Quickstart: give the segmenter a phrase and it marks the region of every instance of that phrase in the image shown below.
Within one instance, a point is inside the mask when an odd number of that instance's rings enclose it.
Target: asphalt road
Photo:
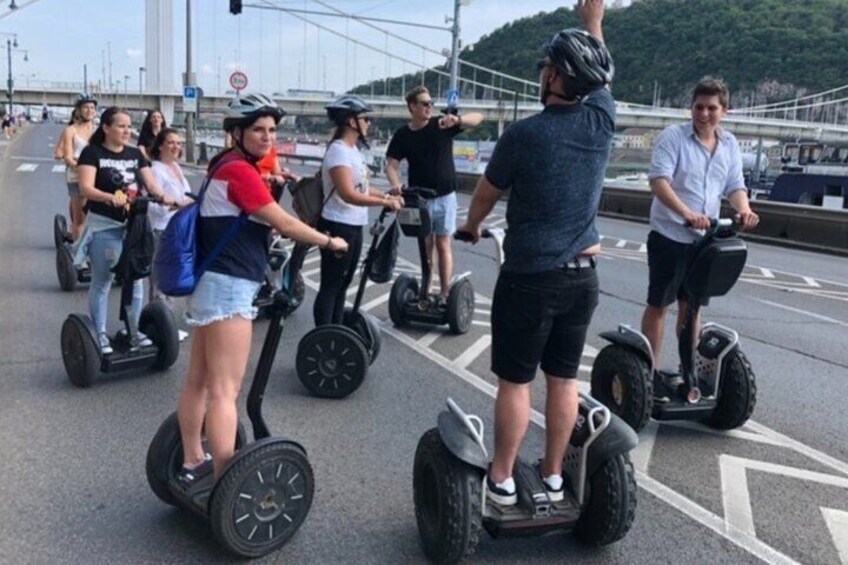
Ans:
[[[692,424],[649,424],[633,454],[639,487],[637,517],[627,538],[609,547],[590,551],[567,535],[510,541],[482,540],[471,563],[760,563],[848,564],[848,417],[843,405],[848,391],[848,264],[844,259],[751,243],[746,273],[728,296],[714,299],[704,318],[735,328],[758,377],[759,400],[752,420],[740,430],[721,434]],[[176,365],[167,373],[104,376],[90,390],[75,389],[67,380],[59,351],[59,328],[69,312],[87,312],[85,287],[68,294],[58,290],[50,220],[68,207],[63,176],[50,157],[59,126],[36,125],[0,145],[0,365],[0,563],[202,563],[235,561],[217,545],[204,521],[163,504],[149,491],[143,470],[147,445],[163,419],[173,411],[187,361],[187,341]],[[476,246],[455,244],[456,272],[470,271],[479,300],[473,328],[464,337],[422,327],[398,330],[387,320],[388,284],[368,287],[364,302],[384,323],[384,350],[360,390],[342,402],[310,397],[293,373],[297,340],[311,328],[311,301],[318,278],[317,263],[307,263],[308,302],[288,322],[265,400],[266,417],[272,429],[305,444],[316,475],[315,500],[306,522],[289,545],[259,563],[422,563],[412,501],[411,470],[417,440],[434,422],[448,395],[492,428],[492,385],[496,382],[488,369],[489,304],[497,270],[493,248],[484,242]],[[638,326],[646,292],[645,225],[600,218],[605,254],[599,266],[602,294],[582,363],[587,369],[604,343],[596,334],[623,322]],[[418,257],[412,241],[402,240],[398,271],[415,271]],[[528,434],[522,454],[534,459],[543,446],[543,430],[534,424]],[[250,371],[254,368],[267,323],[256,322]],[[534,409],[543,407],[543,383],[533,387]],[[671,339],[666,340],[664,366],[675,366]],[[500,204],[489,222],[503,225],[504,204]],[[117,326],[114,291],[110,325]]]

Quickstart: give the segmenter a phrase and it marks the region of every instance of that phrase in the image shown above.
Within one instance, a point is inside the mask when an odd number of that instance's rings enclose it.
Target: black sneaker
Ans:
[[[653,391],[654,401],[659,402],[666,403],[670,401],[672,396],[672,391],[659,371],[654,371],[653,376]]]
[[[213,469],[212,455],[206,452],[204,461],[190,469],[184,466],[181,468],[176,477],[177,482],[188,492],[199,480],[212,473]]]
[[[490,501],[501,506],[512,506],[517,504],[517,494],[514,479],[511,477],[501,483],[496,484],[491,480],[487,473],[485,482],[486,488],[486,498]]]

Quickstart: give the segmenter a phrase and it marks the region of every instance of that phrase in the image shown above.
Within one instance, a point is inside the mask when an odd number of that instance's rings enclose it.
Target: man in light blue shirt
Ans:
[[[677,332],[679,336],[687,304],[682,291],[682,284],[696,229],[708,229],[711,218],[718,218],[722,197],[726,197],[738,214],[738,220],[745,230],[753,229],[760,219],[750,208],[742,171],[742,157],[736,138],[719,126],[729,106],[729,91],[719,79],[705,78],[698,83],[693,91],[690,123],[670,126],[661,133],[654,148],[649,173],[650,186],[654,196],[650,213],[650,232],[647,245],[649,272],[648,304],[642,318],[642,331],[651,344],[656,368],[659,364],[666,310],[677,298],[678,304]],[[666,384],[654,374],[654,387],[657,400],[668,400]],[[700,319],[695,322],[695,336],[699,333]]]

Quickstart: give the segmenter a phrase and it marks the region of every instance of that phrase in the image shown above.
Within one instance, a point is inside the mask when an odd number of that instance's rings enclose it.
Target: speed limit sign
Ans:
[[[246,74],[240,71],[235,71],[230,75],[229,79],[229,83],[231,87],[237,91],[243,90],[247,87],[248,83],[248,78]]]

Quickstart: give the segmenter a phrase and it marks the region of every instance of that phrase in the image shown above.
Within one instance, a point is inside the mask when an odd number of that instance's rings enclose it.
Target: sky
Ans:
[[[439,52],[450,47],[450,32],[374,22],[374,29],[348,19],[313,15],[300,15],[328,29],[321,30],[289,13],[246,7],[241,16],[229,15],[229,0],[192,0],[193,65],[200,86],[208,93],[221,93],[228,89],[227,80],[231,72],[239,69],[249,76],[248,90],[271,93],[294,89],[343,91],[373,79],[413,72],[444,63],[445,57],[404,42],[401,37]],[[113,90],[138,92],[141,66],[145,66],[145,0],[16,0],[20,8],[9,12],[7,0],[0,0],[0,40],[17,33],[19,50],[26,50],[28,61],[23,61],[24,53],[13,49],[13,73],[17,88],[48,86],[53,83],[83,82],[83,65],[87,65],[88,83],[109,83],[110,69]],[[318,0],[243,0],[247,4],[329,12],[333,8],[357,15],[446,27],[445,16],[452,16],[454,0],[319,0],[332,8],[320,5]],[[574,0],[555,2],[548,0],[473,0],[461,9],[461,39],[466,46],[510,21],[575,4]],[[185,68],[186,0],[173,0],[174,44],[174,85],[182,85],[181,73]],[[0,69],[4,77],[8,72],[4,48]],[[332,31],[355,38],[361,45],[333,35]],[[392,57],[368,48],[391,52]]]

